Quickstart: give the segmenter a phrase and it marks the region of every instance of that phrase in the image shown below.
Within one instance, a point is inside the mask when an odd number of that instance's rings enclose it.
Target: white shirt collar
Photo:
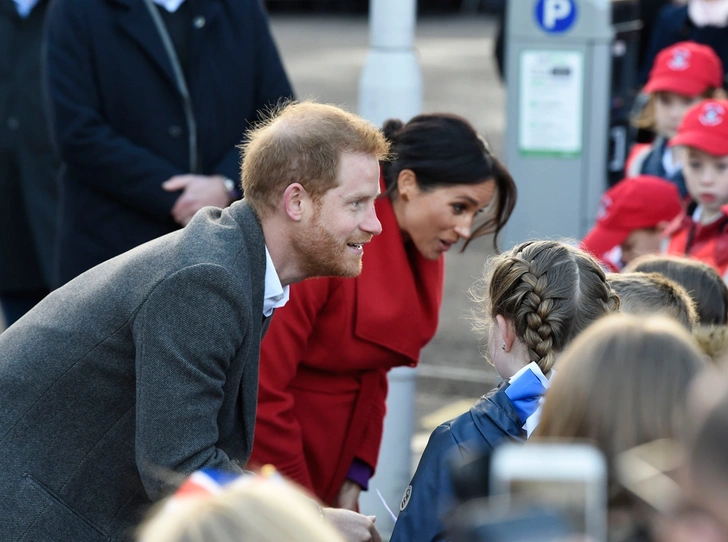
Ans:
[[[699,223],[701,221],[703,212],[703,205],[698,205],[695,209],[693,213],[692,218],[695,223]],[[718,213],[706,223],[702,225],[706,226],[711,224],[715,222],[723,216],[722,213]]]
[[[271,316],[275,308],[279,308],[285,305],[289,298],[290,286],[283,287],[278,276],[270,254],[266,246],[265,250],[266,258],[265,287],[264,292],[264,300],[263,315],[267,317]]]
[[[174,13],[185,0],[151,0],[156,4],[166,9],[170,13]]]
[[[668,176],[672,177],[675,174],[682,169],[682,163],[675,160],[675,156],[671,148],[668,147],[663,154],[662,160],[662,164]]]
[[[23,18],[27,18],[32,10],[38,2],[40,0],[14,0],[15,5],[17,13]]]

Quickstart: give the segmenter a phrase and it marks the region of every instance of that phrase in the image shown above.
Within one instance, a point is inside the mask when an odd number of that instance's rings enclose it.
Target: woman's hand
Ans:
[[[335,502],[336,507],[354,511],[358,511],[358,500],[361,490],[361,486],[355,482],[347,479],[343,483],[337,496]]]

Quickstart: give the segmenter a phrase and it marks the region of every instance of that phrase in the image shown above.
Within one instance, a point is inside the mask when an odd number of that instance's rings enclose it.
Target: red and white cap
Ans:
[[[581,248],[600,258],[615,247],[622,244],[634,230],[653,228],[664,222],[669,222],[682,212],[682,204],[677,185],[658,177],[649,175],[641,175],[622,180],[605,192],[601,199],[596,224],[581,241]]]
[[[710,88],[721,88],[723,84],[724,70],[721,60],[711,47],[690,41],[677,43],[660,51],[656,57],[646,85],[642,91],[648,93],[661,92],[672,92],[691,97],[699,96]]]
[[[678,129],[677,134],[669,140],[668,146],[686,146],[694,148],[715,156],[723,156],[728,155],[728,100],[705,100],[690,108],[685,115]]]

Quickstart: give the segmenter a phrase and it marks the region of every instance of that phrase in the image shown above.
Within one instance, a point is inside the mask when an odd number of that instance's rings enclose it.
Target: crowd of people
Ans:
[[[380,541],[374,517],[359,514],[359,497],[376,471],[383,429],[389,368],[415,365],[437,329],[443,294],[445,252],[491,234],[495,252],[472,290],[475,329],[485,344],[485,356],[503,381],[468,410],[434,430],[399,507],[392,542],[461,540],[452,524],[465,500],[459,482],[475,458],[485,466],[504,443],[529,447],[548,440],[592,444],[608,466],[604,489],[608,539],[617,542],[728,541],[728,470],[721,437],[728,428],[728,103],[722,46],[728,43],[728,0],[696,0],[662,10],[650,42],[644,107],[634,124],[655,139],[635,145],[622,180],[604,193],[596,223],[581,241],[526,240],[500,254],[497,240],[529,180],[514,179],[467,118],[447,113],[429,113],[377,127],[337,106],[296,101],[259,2],[179,0],[0,0],[0,40],[25,44],[10,63],[0,113],[11,120],[0,134],[1,219],[13,224],[0,241],[0,302],[8,327],[0,336],[0,531],[2,540],[188,542],[279,541]],[[642,452],[663,495],[648,491],[624,463],[636,449]],[[490,496],[487,478],[469,477],[481,498]],[[677,40],[660,26],[681,19]],[[666,445],[677,459],[666,468],[660,461]]]

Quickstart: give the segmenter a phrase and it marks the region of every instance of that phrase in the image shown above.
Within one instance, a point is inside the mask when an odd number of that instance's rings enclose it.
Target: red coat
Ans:
[[[417,364],[421,350],[436,333],[443,286],[443,259],[428,262],[413,246],[404,244],[389,198],[382,198],[375,204],[384,232],[364,247],[363,272],[355,279],[327,278],[311,279],[293,286],[288,304],[276,312],[261,347],[259,401],[253,452],[249,464],[252,468],[268,463],[275,465],[280,472],[310,490],[326,503],[332,504],[355,458],[375,469],[381,441],[387,391],[386,373],[391,367]]]
[[[723,216],[710,224],[702,225],[693,221],[691,217],[685,215],[671,234],[667,254],[679,256],[688,256],[702,261],[714,267],[725,280],[728,270],[728,206],[722,206]]]

